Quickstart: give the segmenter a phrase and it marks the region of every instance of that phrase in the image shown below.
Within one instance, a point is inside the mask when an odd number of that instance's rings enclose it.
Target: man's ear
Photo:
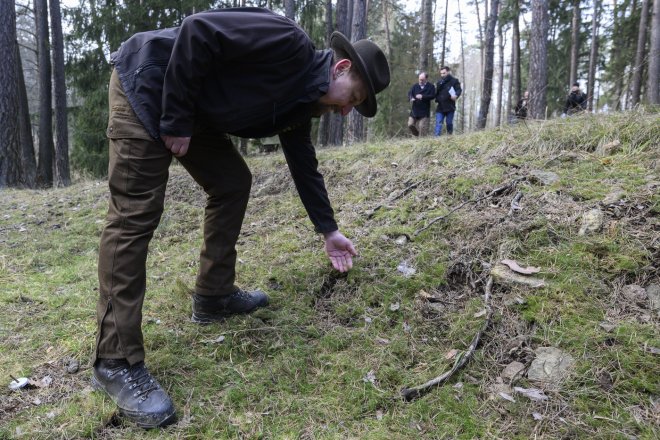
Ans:
[[[348,59],[340,59],[334,66],[333,71],[333,75],[334,79],[336,79],[340,76],[348,72],[350,69],[352,65],[351,61]]]

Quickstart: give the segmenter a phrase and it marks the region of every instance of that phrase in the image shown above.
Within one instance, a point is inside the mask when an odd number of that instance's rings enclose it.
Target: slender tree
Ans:
[[[646,100],[653,105],[660,105],[660,0],[654,0],[653,4],[651,28],[651,41],[649,55],[649,64],[648,77],[646,89]]]
[[[366,0],[353,0],[354,5],[352,21],[351,41],[355,42],[366,37],[366,27],[367,23],[366,6]],[[354,109],[349,114],[349,118],[348,143],[360,142],[366,140],[366,128],[363,116]]]
[[[481,101],[479,111],[479,115],[477,121],[477,128],[482,129],[486,127],[487,118],[491,99],[494,69],[494,50],[495,30],[497,23],[497,19],[499,0],[491,0],[490,13],[487,20],[487,26],[485,46],[486,50],[485,65],[483,70],[484,74],[482,85]]]
[[[501,22],[497,25],[498,44],[498,53],[499,57],[498,62],[498,89],[496,111],[495,126],[498,127],[502,124],[502,117],[503,109],[502,109],[504,85],[504,45],[505,47],[504,35]]]
[[[17,43],[16,48],[17,71],[16,75],[18,79],[17,89],[19,94],[19,109],[18,113],[21,163],[19,172],[22,185],[28,188],[34,188],[36,185],[36,180],[37,170],[29,108],[28,99],[19,47]]]
[[[295,18],[295,1],[293,0],[284,0],[285,14],[286,17],[292,20],[296,19]]]
[[[55,182],[56,186],[67,186],[71,183],[69,167],[68,130],[67,102],[64,65],[64,51],[60,2],[59,0],[50,0],[53,70],[55,105],[55,126],[56,130],[55,155]]]
[[[317,142],[317,145],[324,146],[328,144],[329,128],[329,120],[332,114],[333,113],[326,113],[321,116],[319,123]],[[325,34],[324,41],[326,47],[329,47],[331,35],[334,29],[332,19],[332,0],[325,0]]]
[[[20,185],[20,167],[21,163],[20,150],[20,144],[19,121],[17,117],[19,110],[18,76],[19,72],[18,67],[15,6],[13,1],[0,1],[0,51],[3,55],[3,60],[0,64],[0,107],[0,188]]]
[[[51,71],[47,0],[34,0],[37,35],[38,51],[39,81],[39,147],[38,180],[39,185],[45,187],[50,187],[53,183],[53,154],[54,148],[52,126],[52,94]]]
[[[466,89],[467,87],[467,79],[465,76],[465,61],[464,50],[463,29],[463,25],[460,6],[460,0],[457,0],[460,41],[461,53],[460,51],[461,61],[461,67],[463,75],[463,88]],[[461,132],[465,132],[465,99],[460,99],[461,110],[460,115],[460,122]]]
[[[512,68],[511,81],[513,85],[513,102],[517,103],[520,99],[522,94],[521,75],[520,48],[520,32],[519,19],[520,11],[519,0],[513,0],[513,8],[512,35]]]
[[[594,107],[593,105],[594,101],[595,81],[598,53],[598,40],[599,24],[600,0],[595,0],[593,8],[592,25],[592,37],[590,53],[589,68],[587,91],[588,98],[587,107],[589,111],[593,111]]]
[[[580,8],[580,0],[573,0],[572,22],[571,31],[571,51],[569,81],[571,85],[577,81],[577,73],[578,65],[580,28],[581,19]]]
[[[445,5],[445,11],[443,25],[442,46],[440,66],[445,66],[446,48],[447,35],[448,15],[448,0],[446,0]]]
[[[637,43],[637,47],[633,72],[632,86],[631,103],[634,106],[638,104],[640,100],[643,74],[645,63],[644,63],[646,43],[646,36],[648,24],[649,0],[643,0],[642,4]]]
[[[545,118],[546,100],[546,89],[548,81],[547,74],[547,38],[549,26],[548,13],[548,8],[549,0],[531,0],[532,18],[530,44],[528,87],[530,92],[529,109],[528,113],[532,118],[539,119]]]
[[[419,68],[423,71],[428,71],[433,51],[433,0],[422,0],[420,13],[422,22],[421,31],[419,53]]]

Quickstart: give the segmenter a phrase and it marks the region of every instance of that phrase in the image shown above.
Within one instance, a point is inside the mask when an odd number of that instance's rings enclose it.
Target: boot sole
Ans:
[[[164,427],[174,423],[177,421],[176,412],[174,411],[170,414],[163,414],[163,419],[157,422],[144,422],[139,420],[140,414],[130,412],[118,407],[118,411],[121,416],[127,418],[141,428],[146,429],[150,429]],[[100,383],[96,377],[92,374],[92,386],[94,390],[102,391],[116,404],[115,400],[107,391],[104,386]]]

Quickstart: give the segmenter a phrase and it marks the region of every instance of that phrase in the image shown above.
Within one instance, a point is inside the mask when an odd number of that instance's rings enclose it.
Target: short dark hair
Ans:
[[[451,72],[451,68],[447,66],[442,66],[440,70],[445,70],[449,72]]]
[[[580,86],[579,82],[575,82],[574,81],[573,86],[580,87]]]

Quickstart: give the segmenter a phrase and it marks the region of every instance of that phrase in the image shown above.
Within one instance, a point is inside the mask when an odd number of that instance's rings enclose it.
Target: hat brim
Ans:
[[[354,108],[361,114],[366,117],[373,117],[377,112],[377,106],[376,93],[371,79],[367,71],[364,61],[356,51],[348,39],[342,34],[338,32],[332,32],[330,43],[330,48],[345,52],[352,63],[352,66],[356,68],[358,73],[362,79],[367,89],[367,97],[363,102]]]

